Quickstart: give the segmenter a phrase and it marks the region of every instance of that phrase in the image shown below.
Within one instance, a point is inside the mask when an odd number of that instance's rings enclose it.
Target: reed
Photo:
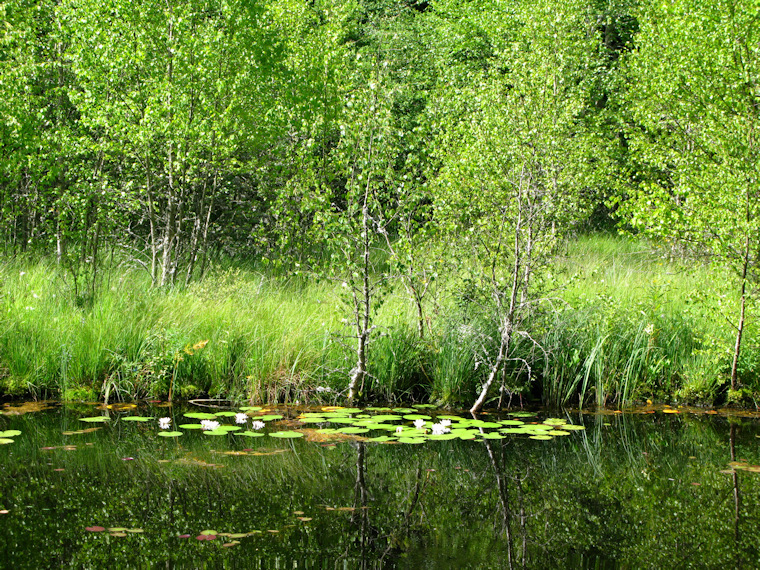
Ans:
[[[347,315],[338,284],[232,266],[212,271],[205,280],[187,287],[167,290],[154,289],[141,271],[121,270],[104,276],[104,284],[92,305],[78,305],[57,266],[45,261],[6,260],[0,267],[0,394],[89,399],[188,398],[204,395],[254,401],[339,402],[353,358],[351,339],[343,336]],[[729,278],[704,265],[679,266],[643,242],[598,235],[577,238],[556,258],[547,287],[547,298],[524,325],[536,344],[520,336],[492,404],[508,402],[511,395],[555,405],[624,405],[645,399],[708,403],[760,400],[760,346],[757,326],[750,322],[745,335],[745,348],[740,364],[742,393],[727,394],[726,379],[734,330],[730,322],[736,307]],[[424,339],[418,337],[416,313],[401,286],[388,293],[375,317],[376,328],[370,348],[370,376],[362,395],[369,399],[390,401],[427,400],[450,406],[470,405],[484,377],[491,348],[488,340],[498,334],[491,319],[471,301],[454,274],[437,279],[435,307],[429,307]]]

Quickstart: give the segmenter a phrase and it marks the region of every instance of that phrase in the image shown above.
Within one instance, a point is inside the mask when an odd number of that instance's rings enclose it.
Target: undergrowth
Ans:
[[[338,284],[285,277],[234,266],[213,271],[202,282],[171,290],[153,289],[144,273],[128,271],[111,274],[91,305],[76,303],[57,267],[50,262],[6,260],[0,268],[0,394],[41,398],[110,399],[221,397],[240,401],[321,403],[340,403],[353,356]],[[680,266],[642,242],[597,235],[571,241],[552,266],[551,294],[529,318],[489,403],[493,406],[539,401],[556,406],[596,404],[622,406],[647,399],[674,402],[753,405],[760,400],[760,345],[756,328],[749,322],[740,363],[741,390],[727,390],[736,303],[728,277],[704,265]],[[401,286],[388,296],[377,315],[377,327],[369,351],[369,375],[361,391],[364,399],[388,402],[429,401],[448,406],[469,406],[485,379],[494,344],[495,326],[482,311],[474,318],[454,274],[439,279],[434,305],[427,307],[425,335],[420,339],[414,311]]]

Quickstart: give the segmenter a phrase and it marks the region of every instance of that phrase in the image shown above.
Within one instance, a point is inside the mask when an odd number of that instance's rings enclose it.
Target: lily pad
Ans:
[[[253,417],[251,418],[255,421],[264,421],[264,422],[277,420],[282,419],[283,419],[284,415],[272,414],[268,414],[261,416],[257,417]]]
[[[557,418],[546,418],[543,423],[549,425],[564,425],[566,422],[566,420]]]
[[[222,411],[214,413],[214,416],[219,417],[234,417],[238,414],[237,413],[232,411]]]
[[[199,424],[182,424],[178,426],[183,429],[195,429],[200,430],[202,426]]]
[[[433,409],[438,407],[432,404],[414,404],[412,407],[419,409]]]
[[[519,425],[523,425],[524,423],[523,421],[519,420],[502,420],[500,423],[503,425],[512,425],[514,426]]]
[[[178,437],[183,435],[183,433],[178,431],[162,431],[157,434],[158,436],[163,437],[171,438]]]
[[[102,422],[104,423],[110,421],[110,418],[107,416],[96,416],[94,417],[80,418],[80,421],[94,423],[98,423]]]
[[[553,439],[553,437],[549,435],[533,435],[528,437],[530,437],[530,439],[539,440],[549,440]]]
[[[0,438],[11,438],[20,435],[22,432],[18,430],[7,430],[5,431],[0,431]]]
[[[416,413],[417,411],[416,409],[412,408],[393,408],[392,411],[397,413],[406,414]]]
[[[446,433],[444,434],[433,434],[429,436],[428,435],[428,439],[433,440],[451,440],[459,438],[459,436],[455,434],[450,433]]]
[[[391,414],[381,414],[371,417],[376,422],[395,421],[403,419],[401,415]]]
[[[366,428],[360,427],[345,427],[347,428],[342,428],[338,430],[340,433],[353,434],[360,434],[369,432],[370,430]]]
[[[407,414],[402,417],[407,420],[414,420],[423,419],[425,420],[432,419],[431,416],[422,414]]]
[[[238,408],[242,411],[259,411],[263,409],[261,406],[245,406]]]
[[[249,437],[262,437],[265,435],[264,433],[247,430],[248,431],[239,432],[233,434],[235,435]]]
[[[380,443],[392,441],[397,441],[397,438],[389,436],[383,435],[384,436],[379,436],[374,438],[370,438],[369,441],[376,442],[380,442]]]
[[[280,431],[267,434],[272,437],[279,438],[298,438],[303,437],[304,434],[302,432],[292,431]]]
[[[206,419],[211,420],[216,419],[217,416],[215,414],[203,412],[189,412],[184,414],[184,417],[195,419]]]
[[[584,426],[572,424],[566,424],[561,426],[562,431],[563,430],[567,430],[578,431],[587,429]]]
[[[121,421],[145,422],[150,421],[156,419],[152,417],[136,416],[127,416],[129,417],[123,417]]]
[[[203,431],[204,435],[213,436],[221,436],[225,435],[229,433],[228,430],[217,428],[218,429],[211,430],[207,430]]]
[[[526,427],[532,430],[537,432],[542,433],[553,430],[554,428],[553,426],[545,424],[528,424]]]
[[[14,443],[14,440],[12,439],[4,438],[0,438],[0,445],[4,445]]]
[[[368,423],[366,424],[362,424],[361,428],[362,427],[372,430],[381,430],[394,431],[398,426],[393,424],[375,423]]]
[[[424,438],[402,437],[399,438],[398,439],[399,443],[408,444],[421,444],[425,442]]]
[[[487,433],[480,434],[483,439],[504,439],[506,436],[501,433],[497,432],[487,432]]]
[[[332,418],[330,418],[326,421],[333,423],[352,424],[355,424],[357,420],[353,419],[354,418],[342,417],[336,417]]]

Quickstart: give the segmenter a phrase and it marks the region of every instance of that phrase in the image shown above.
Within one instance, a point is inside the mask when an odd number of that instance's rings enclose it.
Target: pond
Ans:
[[[721,414],[697,409],[652,407],[628,413],[525,412],[471,416],[421,407],[368,409],[271,407],[169,406],[157,402],[143,405],[71,406],[35,402],[3,405],[0,425],[0,567],[173,568],[667,568],[760,567],[760,421],[757,414]]]

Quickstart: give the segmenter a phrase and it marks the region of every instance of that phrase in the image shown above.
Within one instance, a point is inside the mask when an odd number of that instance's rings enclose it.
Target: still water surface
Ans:
[[[754,415],[707,414],[699,410],[639,410],[635,413],[548,413],[480,416],[481,424],[455,420],[457,413],[429,410],[309,410],[281,407],[246,411],[245,424],[237,425],[231,412],[217,419],[231,430],[214,436],[188,425],[201,421],[185,414],[241,411],[237,409],[148,405],[134,408],[16,404],[1,408],[0,445],[0,568],[555,568],[760,568],[760,419]],[[450,416],[447,436],[429,438],[441,416]],[[562,426],[577,426],[549,439],[531,439],[537,430],[564,431]],[[253,420],[268,415],[265,428],[254,429]],[[294,431],[302,436],[270,437],[270,433]],[[169,430],[158,427],[160,417],[172,418]],[[106,416],[106,422],[82,422],[82,418]],[[406,416],[429,416],[424,425]],[[157,435],[174,430],[182,434],[174,438]]]

